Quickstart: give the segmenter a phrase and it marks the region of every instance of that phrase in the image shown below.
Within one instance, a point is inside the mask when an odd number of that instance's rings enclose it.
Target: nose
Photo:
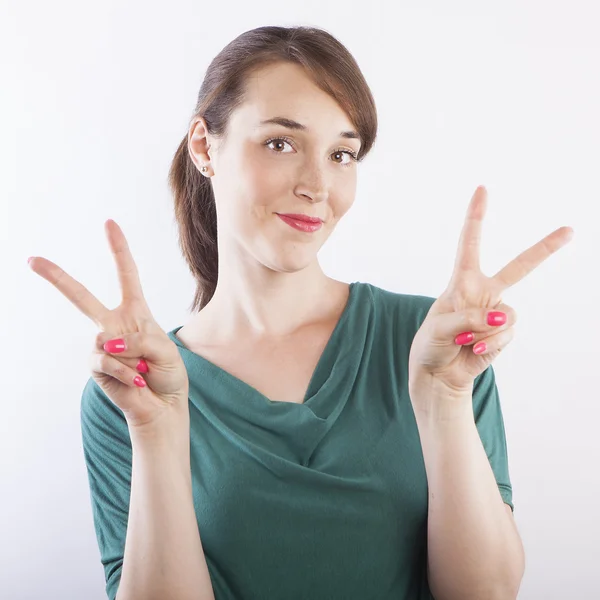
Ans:
[[[314,163],[306,164],[301,168],[300,181],[296,188],[296,193],[306,197],[313,203],[326,201],[329,194],[329,184],[325,170],[322,165]]]

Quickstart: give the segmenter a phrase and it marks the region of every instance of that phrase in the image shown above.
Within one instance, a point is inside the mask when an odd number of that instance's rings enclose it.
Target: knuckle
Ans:
[[[108,374],[109,372],[110,367],[111,363],[111,358],[109,355],[105,354],[100,354],[97,363],[101,371]]]
[[[102,347],[104,343],[104,339],[106,335],[106,333],[101,331],[100,333],[99,331],[95,338],[95,347],[98,348],[102,348]]]
[[[462,325],[464,331],[472,331],[478,328],[479,320],[479,316],[478,311],[466,311],[462,314],[464,314],[464,321]]]
[[[145,349],[146,334],[140,331],[133,333],[129,334],[126,336],[122,336],[126,343],[129,352],[134,351],[135,356],[142,355]]]
[[[510,305],[506,304],[502,304],[495,310],[499,310],[507,314],[507,323],[512,323],[516,322],[517,318],[517,316],[516,312]]]
[[[126,370],[125,366],[121,363],[118,363],[114,368],[113,370],[114,374],[122,376],[125,374]]]

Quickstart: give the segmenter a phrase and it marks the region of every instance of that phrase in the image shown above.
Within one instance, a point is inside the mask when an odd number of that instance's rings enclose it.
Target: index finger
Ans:
[[[501,283],[505,289],[514,285],[522,279],[553,254],[572,239],[574,231],[571,227],[564,226],[559,228],[528,249],[520,254],[494,276],[493,279]]]
[[[88,289],[68,274],[61,268],[53,262],[42,257],[33,257],[29,263],[31,269],[49,282],[55,287],[84,314],[96,324],[101,326],[105,316],[109,311]]]

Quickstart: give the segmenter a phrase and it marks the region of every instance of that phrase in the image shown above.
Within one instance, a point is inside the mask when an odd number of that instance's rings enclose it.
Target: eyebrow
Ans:
[[[282,117],[274,117],[260,122],[260,125],[273,124],[277,124],[290,129],[304,131],[308,131],[308,127],[298,122],[288,118]],[[360,135],[355,131],[351,130],[349,131],[344,131],[340,132],[340,137],[348,139],[356,139],[360,140]]]

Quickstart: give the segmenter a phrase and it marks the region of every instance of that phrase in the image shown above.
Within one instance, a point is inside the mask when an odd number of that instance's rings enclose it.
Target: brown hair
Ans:
[[[311,27],[294,27],[264,26],[243,33],[228,44],[212,61],[207,70],[190,123],[197,117],[204,117],[208,133],[220,139],[225,137],[229,117],[244,100],[244,87],[247,76],[261,67],[278,62],[289,62],[302,65],[317,86],[334,98],[346,113],[361,137],[361,147],[357,160],[362,161],[372,147],[377,133],[377,114],[373,96],[355,60],[341,42],[324,30]],[[201,310],[211,299],[216,289],[218,272],[217,217],[211,180],[200,173],[190,157],[187,132],[175,153],[169,172],[169,185],[174,196],[175,216],[179,231],[179,246],[198,285],[190,310]]]

